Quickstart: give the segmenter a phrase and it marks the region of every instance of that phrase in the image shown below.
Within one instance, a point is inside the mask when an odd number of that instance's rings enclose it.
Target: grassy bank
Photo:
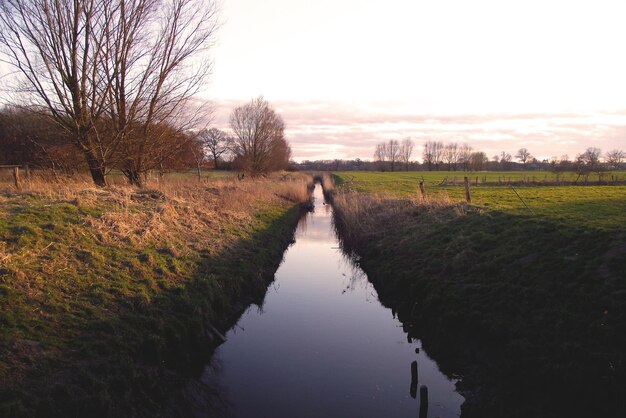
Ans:
[[[35,178],[20,192],[8,188],[0,193],[0,349],[0,416],[85,416],[156,415],[167,392],[181,383],[181,376],[198,369],[219,339],[219,334],[251,301],[259,302],[290,240],[299,212],[298,204],[308,199],[305,178],[283,177],[256,181],[216,180],[203,184],[184,178],[162,182],[151,189],[139,190],[118,186],[98,190],[79,180],[54,184]]]
[[[340,190],[334,198],[339,228],[347,246],[358,253],[361,265],[375,284],[382,302],[395,309],[411,334],[423,339],[424,345],[448,373],[462,375],[465,396],[464,416],[494,417],[509,416],[623,416],[625,410],[626,368],[626,186],[554,187],[526,187],[519,190],[530,210],[508,188],[473,188],[473,205],[463,203],[452,193],[433,193],[424,200],[406,192],[398,181],[378,181],[372,176],[364,183],[339,173],[338,181],[354,191]]]

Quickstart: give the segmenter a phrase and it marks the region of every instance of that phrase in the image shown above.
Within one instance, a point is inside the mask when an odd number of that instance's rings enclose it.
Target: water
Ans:
[[[454,382],[441,373],[436,364],[421,348],[419,341],[409,342],[398,320],[394,318],[391,311],[380,304],[375,291],[364,273],[341,252],[332,224],[332,208],[324,203],[320,185],[314,190],[315,210],[300,221],[294,244],[287,250],[262,307],[251,306],[226,336],[228,341],[218,348],[195,388],[195,398],[211,398],[194,416],[266,417],[417,417],[420,408],[419,391],[416,400],[410,394],[412,361],[418,361],[418,385],[427,385],[429,395],[428,417],[459,417],[463,397],[456,392]]]

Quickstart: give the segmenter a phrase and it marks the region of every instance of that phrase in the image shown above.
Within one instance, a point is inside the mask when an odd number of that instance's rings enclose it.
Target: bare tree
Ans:
[[[488,159],[487,155],[483,152],[478,151],[476,152],[472,152],[469,157],[469,162],[468,160],[469,168],[473,171],[480,171],[484,170],[487,163],[488,163]]]
[[[463,170],[465,171],[469,170],[469,167],[470,159],[473,149],[470,145],[466,144],[462,144],[459,148],[459,155],[458,160],[463,166]]]
[[[396,162],[400,160],[400,145],[399,141],[391,139],[386,145],[387,150],[386,150],[392,173],[395,170],[395,166]]]
[[[437,148],[437,141],[427,141],[424,145],[422,155],[423,159],[423,163],[427,165],[429,171],[431,171],[433,166],[437,164],[438,153]]]
[[[561,173],[569,171],[573,168],[569,159],[569,155],[563,155],[559,158],[554,155],[550,160],[550,171],[556,175],[556,179],[557,183],[560,182]]]
[[[608,165],[613,169],[619,169],[622,163],[626,158],[626,153],[621,150],[615,149],[606,153],[605,158]]]
[[[378,164],[379,170],[383,171],[385,167],[385,163],[387,159],[387,148],[385,143],[380,143],[376,145],[374,154],[374,158],[375,160]]]
[[[213,160],[214,168],[218,169],[219,158],[229,150],[229,145],[233,142],[232,138],[229,138],[225,132],[215,128],[210,128],[212,129],[200,131],[199,137],[203,145],[210,154]]]
[[[457,164],[459,156],[459,148],[457,143],[450,143],[445,146],[443,152],[443,160],[448,164],[448,169],[456,171],[457,167]]]
[[[405,138],[402,142],[400,148],[400,159],[405,165],[405,170],[408,171],[409,169],[409,164],[410,160],[414,147],[414,141],[410,138]]]
[[[105,42],[107,55],[105,72],[112,80],[108,106],[114,137],[120,139],[122,155],[121,168],[131,184],[141,186],[141,174],[160,165],[172,155],[187,147],[186,140],[191,140],[192,136],[179,134],[191,129],[208,115],[202,113],[208,109],[190,101],[205,83],[211,71],[211,66],[206,52],[212,45],[218,24],[216,19],[217,7],[214,0],[118,0],[116,6],[111,11],[111,18],[115,23],[111,31],[106,33]],[[172,143],[172,134],[182,140]]]
[[[291,150],[284,136],[284,123],[282,117],[278,115],[263,97],[259,97],[246,104],[235,108],[230,117],[230,126],[235,136],[233,142],[233,149],[236,164],[253,175],[257,175],[286,168],[291,154]]]
[[[444,146],[443,142],[439,141],[435,141],[432,145],[434,162],[437,170],[440,170],[441,165],[443,162]]]
[[[141,173],[163,163],[170,154],[179,152],[187,144],[172,141],[172,127],[180,134],[190,127],[198,114],[187,105],[206,79],[211,65],[197,57],[209,48],[217,25],[215,19],[216,7],[213,0],[4,0],[0,4],[0,43],[5,61],[12,65],[22,77],[21,95],[24,105],[36,110],[47,110],[54,120],[68,132],[76,145],[84,154],[94,182],[98,185],[106,185],[106,172],[114,163],[118,164],[131,183],[141,185]],[[187,135],[174,135],[179,139],[186,139]]]
[[[21,84],[16,89],[23,105],[37,111],[47,111],[54,121],[65,130],[84,155],[95,185],[106,185],[105,175],[110,165],[118,143],[100,132],[97,122],[106,110],[106,97],[111,85],[109,75],[102,71],[106,53],[103,42],[113,23],[110,17],[112,1],[80,0],[2,0],[0,4],[0,45],[2,52],[2,61],[12,66],[21,77]]]
[[[584,153],[578,156],[581,162],[585,164],[590,172],[597,171],[600,165],[601,149],[593,147],[589,147]]]
[[[196,166],[196,170],[198,181],[201,181],[202,177],[202,164],[204,161],[206,156],[205,154],[204,145],[199,134],[190,139],[187,143],[188,149],[193,157]]]
[[[516,158],[521,161],[525,168],[526,163],[532,158],[532,156],[529,151],[525,148],[520,148],[515,156],[515,158]]]
[[[508,153],[504,151],[501,151],[499,158],[500,165],[503,170],[509,170],[512,157],[509,153]]]

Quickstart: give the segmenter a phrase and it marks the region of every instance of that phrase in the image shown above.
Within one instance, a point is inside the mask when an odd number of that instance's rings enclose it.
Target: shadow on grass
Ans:
[[[292,208],[280,217],[269,221],[268,228],[256,232],[248,239],[242,239],[216,256],[207,256],[200,261],[191,277],[153,295],[139,294],[127,298],[119,304],[117,312],[111,312],[103,318],[88,317],[81,329],[77,330],[68,349],[48,355],[46,359],[28,366],[28,372],[23,380],[3,383],[0,393],[0,416],[39,416],[43,417],[92,416],[159,416],[170,393],[183,386],[189,377],[198,376],[216,348],[222,342],[220,335],[231,327],[250,304],[262,304],[267,289],[287,247],[291,244],[299,216],[299,208]],[[90,296],[82,294],[75,297],[82,298]]]
[[[347,249],[359,255],[359,263],[373,283],[383,304],[396,311],[410,336],[421,339],[425,348],[447,375],[461,377],[460,389],[466,398],[462,417],[624,417],[626,412],[626,236],[623,230],[593,229],[552,220],[494,212],[469,212],[464,215],[446,217],[444,213],[424,215],[413,213],[387,220],[392,227],[369,235],[366,218],[358,229],[337,220],[337,227]],[[385,222],[378,213],[371,230],[378,230]]]

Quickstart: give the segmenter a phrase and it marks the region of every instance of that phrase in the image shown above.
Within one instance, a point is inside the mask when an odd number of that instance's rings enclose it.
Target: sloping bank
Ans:
[[[299,204],[308,199],[305,180],[284,178],[280,180],[235,182],[224,181],[201,185],[181,183],[162,186],[163,192],[119,188],[82,190],[77,186],[62,186],[63,192],[39,190],[19,193],[3,193],[0,197],[0,299],[0,416],[157,416],[169,392],[184,384],[186,376],[199,372],[223,334],[251,302],[260,303],[287,246],[292,240],[299,213]]]
[[[341,190],[334,192],[335,223],[345,246],[358,255],[360,265],[374,284],[382,303],[397,311],[400,318],[413,337],[421,338],[425,348],[448,375],[461,375],[460,389],[466,397],[462,417],[625,417],[626,373],[626,236],[623,223],[599,228],[537,216],[518,215],[446,201],[417,202],[389,197],[383,198]],[[621,200],[605,203],[622,218],[626,200],[626,193]]]

